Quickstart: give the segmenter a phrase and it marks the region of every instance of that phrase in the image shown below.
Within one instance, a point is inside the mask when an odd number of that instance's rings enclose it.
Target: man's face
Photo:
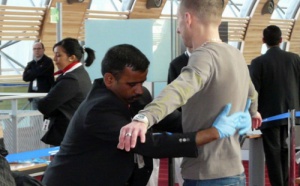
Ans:
[[[192,47],[191,39],[188,39],[191,37],[187,34],[189,33],[187,27],[190,20],[187,20],[190,18],[190,14],[182,12],[179,7],[177,17],[177,33],[181,35],[182,41],[183,41],[185,46],[193,48]]]
[[[127,103],[131,103],[137,100],[143,93],[142,85],[146,79],[148,71],[148,70],[144,72],[136,71],[132,71],[132,67],[126,67],[118,80],[114,78],[113,82],[109,89],[115,93],[116,95]]]
[[[42,43],[36,43],[35,45],[34,43],[33,50],[33,54],[35,58],[41,58],[44,54],[44,50],[41,44]]]

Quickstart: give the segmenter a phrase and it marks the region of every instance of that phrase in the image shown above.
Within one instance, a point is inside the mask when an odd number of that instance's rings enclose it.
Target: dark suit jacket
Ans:
[[[48,144],[59,146],[63,138],[70,120],[82,101],[84,100],[90,90],[92,84],[88,74],[82,65],[74,70],[58,77],[53,87],[47,95],[38,102],[38,110],[50,119],[50,123],[48,132],[43,136],[42,141]]]
[[[179,56],[172,60],[169,66],[168,75],[168,81],[167,79],[168,84],[170,83],[179,76],[183,67],[187,66],[187,65],[189,58],[188,54],[185,52]]]
[[[53,77],[54,71],[54,66],[52,60],[52,59],[45,55],[40,59],[37,62],[33,60],[27,64],[26,68],[24,69],[23,78],[24,82],[29,82],[28,92],[36,92],[47,93],[50,89],[54,83],[54,75]],[[32,84],[35,79],[37,80],[37,84],[38,90],[33,90],[32,88]]]
[[[169,84],[179,76],[183,67],[187,66],[189,58],[189,56],[187,52],[184,52],[179,56],[172,60],[169,66],[168,73],[167,83]],[[181,107],[177,109],[181,114]],[[181,129],[182,131],[182,126]]]
[[[136,167],[134,156],[134,152],[149,157],[159,158],[171,156],[175,157],[182,156],[195,157],[197,154],[197,149],[195,143],[195,133],[185,134],[174,134],[166,133],[157,135],[147,134],[146,143],[142,144],[138,143],[136,148],[129,152],[117,149],[120,128],[130,122],[132,117],[135,113],[135,109],[129,109],[128,105],[121,100],[104,86],[103,79],[96,79],[94,83],[92,90],[79,107],[71,121],[61,145],[60,150],[56,155],[46,170],[43,181],[47,186],[67,185],[86,186],[97,186],[101,185],[110,186],[124,186],[128,181],[134,172]],[[148,181],[150,173],[144,178]],[[134,105],[133,103],[130,108]]]
[[[271,47],[265,54],[258,57],[252,60],[250,68],[250,72],[253,83],[259,95],[258,100],[258,110],[261,114],[263,119],[272,116],[288,112],[289,109],[294,109],[299,110],[300,106],[300,59],[298,55],[293,53],[287,52],[282,50],[278,47]],[[267,127],[278,126],[287,124],[287,119],[263,123],[261,130]]]

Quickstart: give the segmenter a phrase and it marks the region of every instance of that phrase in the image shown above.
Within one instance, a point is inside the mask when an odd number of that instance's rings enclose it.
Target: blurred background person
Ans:
[[[93,50],[89,48],[83,48],[79,43],[77,39],[71,38],[65,38],[53,46],[54,56],[54,62],[59,70],[53,74],[58,76],[54,84],[47,96],[41,99],[38,103],[38,110],[50,119],[44,120],[43,130],[47,131],[41,140],[45,143],[55,146],[59,146],[63,138],[70,120],[80,104],[85,98],[91,87],[92,83],[89,75],[80,61],[84,55],[84,52],[88,53],[85,62],[85,66],[90,66],[93,62],[95,58],[95,55]]]
[[[33,60],[28,63],[24,70],[23,75],[23,79],[25,82],[29,82],[28,91],[28,92],[37,93],[48,93],[54,83],[54,75],[53,77],[54,69],[54,65],[52,59],[47,56],[44,54],[45,50],[43,43],[39,42],[35,42],[33,46]],[[28,100],[30,100],[32,109],[35,110],[37,109],[37,103],[40,98],[32,98]]]
[[[179,76],[180,73],[182,68],[186,66],[187,64],[192,51],[192,48],[187,47],[185,52],[180,55],[171,61],[170,66],[169,64],[168,74],[168,78],[167,80],[168,84],[170,83]]]

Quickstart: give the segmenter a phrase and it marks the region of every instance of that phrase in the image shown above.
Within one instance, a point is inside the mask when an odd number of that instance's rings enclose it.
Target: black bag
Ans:
[[[44,184],[43,184],[39,181],[32,177],[23,173],[16,171],[14,172],[12,172],[12,174],[14,178],[16,185],[17,186],[44,186]]]
[[[3,186],[44,186],[41,182],[30,176],[20,172],[14,172],[10,170],[10,168],[9,164],[5,158],[1,155],[0,156],[0,185]]]
[[[16,184],[11,172],[10,167],[6,159],[1,155],[0,156],[0,185],[3,186],[15,186]]]
[[[0,186],[44,186],[41,182],[30,176],[20,172],[15,171],[11,171],[10,166],[6,159],[4,157],[8,155],[8,151],[5,149],[4,140],[3,138],[0,138]]]

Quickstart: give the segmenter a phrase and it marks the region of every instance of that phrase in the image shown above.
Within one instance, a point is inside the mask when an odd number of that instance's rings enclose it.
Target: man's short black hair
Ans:
[[[266,27],[263,32],[264,42],[269,46],[275,46],[280,44],[281,40],[281,33],[282,35],[280,28],[278,26],[274,25],[269,25],[271,26]]]
[[[132,45],[128,44],[121,44],[110,48],[105,55],[103,59],[101,64],[102,68],[102,75],[104,76],[105,73],[109,73],[113,74],[116,79],[119,79],[125,67],[131,67],[133,71],[138,71],[143,72],[147,71],[149,66],[150,62],[147,58],[139,49]]]

